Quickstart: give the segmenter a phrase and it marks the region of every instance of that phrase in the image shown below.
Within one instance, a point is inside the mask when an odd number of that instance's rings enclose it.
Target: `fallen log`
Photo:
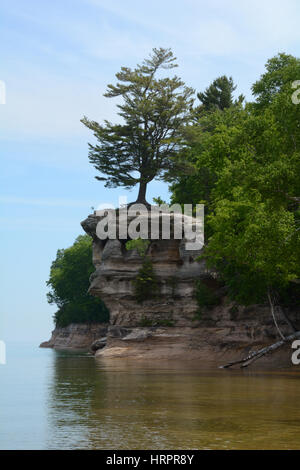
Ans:
[[[253,362],[265,355],[271,353],[280,348],[286,344],[296,339],[300,339],[300,331],[298,331],[269,346],[263,348],[257,351],[251,353],[246,357],[240,360],[231,362],[219,367],[222,368],[228,368],[240,364],[240,369],[249,366]]]

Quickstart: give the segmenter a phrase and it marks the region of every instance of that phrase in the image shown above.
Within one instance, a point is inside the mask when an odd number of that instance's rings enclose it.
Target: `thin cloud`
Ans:
[[[79,201],[68,199],[57,198],[57,199],[53,198],[49,199],[43,198],[28,198],[18,197],[4,196],[0,196],[0,202],[5,204],[24,205],[33,206],[56,207],[82,208],[91,209],[91,201]]]
[[[29,0],[28,2],[7,3],[3,8],[9,19],[2,33],[7,46],[4,54],[7,64],[4,79],[7,86],[7,104],[1,107],[0,120],[1,134],[22,138],[45,137],[60,140],[64,138],[89,139],[88,134],[80,122],[83,115],[98,121],[118,119],[114,100],[108,100],[102,96],[107,84],[114,81],[114,75],[122,65],[133,66],[149,54],[152,48],[162,46],[171,47],[178,58],[180,74],[189,85],[196,87],[206,86],[214,75],[238,70],[240,87],[245,95],[250,87],[249,77],[258,76],[263,70],[263,65],[266,60],[280,51],[299,47],[300,33],[297,23],[300,13],[299,1],[288,0],[283,3],[278,0],[211,1],[187,0],[183,3],[178,0],[152,0],[151,5],[135,0],[107,2],[102,0],[77,0],[67,16],[62,14],[68,7],[55,2],[43,7]],[[16,53],[23,56],[17,62],[11,59]]]

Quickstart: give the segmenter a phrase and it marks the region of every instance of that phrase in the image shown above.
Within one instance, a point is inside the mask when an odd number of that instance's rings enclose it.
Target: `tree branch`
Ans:
[[[265,355],[269,353],[273,352],[280,348],[289,342],[300,338],[300,330],[286,337],[283,341],[283,339],[271,345],[249,354],[248,356],[240,360],[231,362],[219,367],[222,368],[229,368],[235,365],[240,364],[242,368],[249,366],[253,362]]]

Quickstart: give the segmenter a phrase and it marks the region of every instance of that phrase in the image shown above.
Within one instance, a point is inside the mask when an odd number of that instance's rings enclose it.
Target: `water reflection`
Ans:
[[[148,363],[139,363],[115,359],[110,361],[97,360],[85,354],[73,354],[53,351],[53,376],[49,377],[47,406],[48,420],[48,434],[46,448],[152,449],[202,449],[243,448],[254,449],[299,448],[300,412],[297,402],[300,375],[296,372],[264,373],[224,371],[215,370],[199,371],[197,364],[162,364],[158,367]]]

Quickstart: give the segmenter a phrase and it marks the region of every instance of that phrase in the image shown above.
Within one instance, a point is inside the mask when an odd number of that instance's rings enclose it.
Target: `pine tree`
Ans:
[[[205,92],[200,92],[196,95],[203,105],[200,107],[206,111],[212,111],[216,109],[224,110],[224,109],[228,108],[234,104],[233,92],[236,90],[236,86],[233,81],[232,77],[228,77],[224,75],[214,80],[210,86],[206,88]],[[243,95],[240,95],[237,102],[242,102],[244,99]]]
[[[105,187],[112,187],[123,186],[130,189],[139,183],[139,192],[137,202],[146,203],[146,192],[147,184],[155,178],[167,180],[173,176],[183,165],[182,159],[178,158],[183,144],[182,131],[185,125],[190,121],[193,102],[192,96],[194,92],[193,88],[186,87],[181,79],[176,76],[172,78],[160,76],[162,70],[177,67],[176,60],[171,49],[154,49],[150,58],[145,60],[134,69],[124,67],[115,75],[118,81],[116,85],[109,84],[105,96],[109,98],[120,97],[124,100],[122,104],[118,104],[119,114],[123,122],[119,124],[113,124],[107,121],[102,125],[86,118],[82,119],[83,124],[92,130],[98,142],[95,146],[90,144],[89,160],[102,175],[95,177],[101,181],[106,181]]]

